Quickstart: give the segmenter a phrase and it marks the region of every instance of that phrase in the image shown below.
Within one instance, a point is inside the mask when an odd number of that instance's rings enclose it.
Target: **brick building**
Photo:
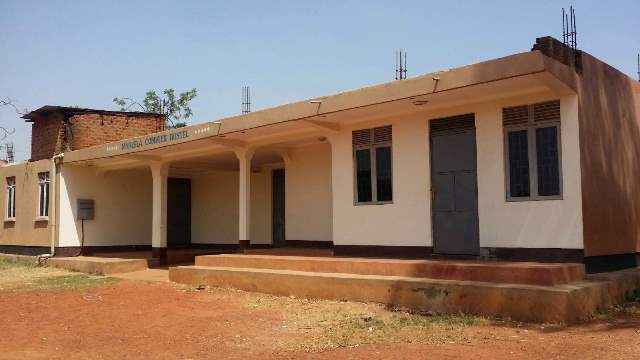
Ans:
[[[32,123],[31,161],[35,161],[50,158],[55,154],[62,152],[82,149],[110,142],[148,134],[165,130],[165,120],[164,115],[138,112],[111,111],[72,107],[52,106],[46,105],[23,116],[26,121]]]

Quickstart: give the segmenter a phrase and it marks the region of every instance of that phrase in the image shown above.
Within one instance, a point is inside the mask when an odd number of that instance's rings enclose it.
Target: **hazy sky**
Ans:
[[[241,86],[251,85],[253,110],[388,81],[394,78],[394,50],[404,48],[408,53],[408,74],[412,76],[530,50],[536,37],[548,35],[561,37],[561,7],[573,5],[577,8],[578,47],[636,78],[636,55],[640,49],[640,1],[463,1],[276,1],[55,1],[0,0],[0,98],[11,97],[22,108],[35,109],[45,104],[118,109],[110,100],[115,96],[143,97],[146,90],[173,87],[179,92],[195,87],[200,95],[192,102],[194,116],[188,123],[198,123],[236,114],[241,111]],[[29,158],[30,127],[8,108],[0,109],[0,124],[17,129],[12,138],[18,159]]]

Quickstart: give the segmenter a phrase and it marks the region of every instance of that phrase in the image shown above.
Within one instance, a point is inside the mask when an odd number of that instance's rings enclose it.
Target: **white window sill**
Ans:
[[[49,219],[46,216],[42,217],[39,216],[34,219],[35,222],[48,222]]]
[[[5,218],[4,221],[6,223],[15,223],[16,221],[16,219],[14,218]]]
[[[379,202],[358,202],[354,203],[354,206],[358,206],[375,205],[388,205],[393,204],[393,201],[381,201]]]
[[[542,201],[548,201],[559,200],[563,200],[563,195],[558,195],[560,196],[552,196],[530,197],[520,197],[522,198],[514,197],[508,198],[507,197],[506,202],[521,202]]]

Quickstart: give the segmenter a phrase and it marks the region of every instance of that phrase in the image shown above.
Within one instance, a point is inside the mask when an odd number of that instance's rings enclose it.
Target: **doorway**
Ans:
[[[281,246],[279,247],[285,246],[286,242],[285,237],[285,169],[275,169],[272,173],[272,242],[274,247]]]
[[[475,119],[474,114],[467,114],[458,116],[432,120],[430,122],[432,205],[432,227],[434,253],[443,254],[466,255],[479,255],[478,204]]]
[[[167,197],[167,247],[185,247],[190,245],[191,241],[191,184],[190,179],[182,178],[168,178]]]

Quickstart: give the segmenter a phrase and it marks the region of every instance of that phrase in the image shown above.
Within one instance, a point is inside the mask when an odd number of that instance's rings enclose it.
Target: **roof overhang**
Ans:
[[[257,145],[277,142],[278,133],[298,134],[302,138],[319,129],[335,131],[345,124],[415,112],[475,103],[493,99],[546,91],[560,95],[575,92],[577,80],[575,72],[568,67],[543,55],[540,51],[531,51],[475,64],[379,85],[307,100],[205,123],[124,140],[70,152],[65,155],[65,162],[99,165],[116,162],[131,162],[148,160],[178,159],[200,153],[205,146],[208,152],[229,151],[229,147],[247,144]]]

